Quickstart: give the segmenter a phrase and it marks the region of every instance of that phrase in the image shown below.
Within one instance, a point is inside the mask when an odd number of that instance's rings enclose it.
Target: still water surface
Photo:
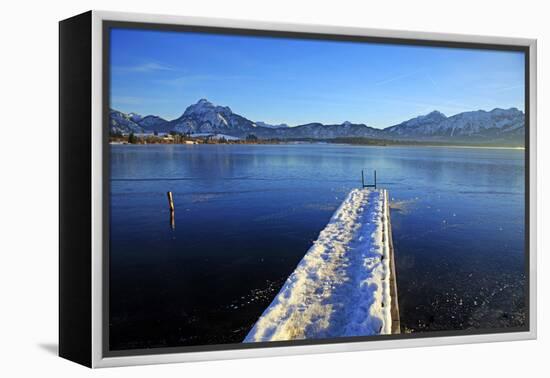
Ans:
[[[111,145],[110,302],[110,345],[112,350],[240,342],[258,317],[268,305],[349,191],[361,184],[361,169],[377,169],[379,186],[389,189],[392,205],[392,220],[402,332],[513,327],[525,325],[525,298],[524,239],[525,225],[524,150],[417,147],[374,147],[325,144],[289,144],[285,145],[156,145],[143,146]],[[166,191],[173,191],[175,204],[175,229],[171,228]]]

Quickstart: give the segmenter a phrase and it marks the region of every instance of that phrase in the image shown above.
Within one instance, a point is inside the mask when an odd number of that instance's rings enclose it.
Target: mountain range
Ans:
[[[311,123],[290,127],[286,124],[272,125],[260,121],[255,122],[233,112],[229,107],[215,105],[206,99],[202,99],[188,107],[180,117],[170,121],[154,115],[141,116],[135,113],[126,113],[116,110],[110,110],[110,133],[115,134],[144,133],[158,132],[163,133],[173,131],[184,133],[203,133],[222,134],[242,138],[252,134],[261,139],[317,139],[322,140],[344,138],[362,138],[404,141],[465,143],[467,144],[524,145],[525,117],[524,113],[516,108],[504,109],[497,108],[490,111],[481,110],[465,112],[448,117],[437,110],[383,129],[374,128],[361,123],[357,124],[346,121],[341,124],[333,124]]]

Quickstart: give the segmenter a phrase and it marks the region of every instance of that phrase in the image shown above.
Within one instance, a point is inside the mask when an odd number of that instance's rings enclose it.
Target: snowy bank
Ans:
[[[334,214],[330,221],[285,283],[276,297],[264,312],[246,337],[244,342],[326,338],[390,334],[392,329],[390,277],[392,271],[390,261],[390,236],[387,192],[385,190],[355,189],[348,196]]]

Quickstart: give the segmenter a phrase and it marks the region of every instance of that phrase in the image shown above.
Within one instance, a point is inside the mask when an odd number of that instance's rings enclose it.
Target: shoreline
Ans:
[[[171,145],[191,146],[200,145],[237,145],[241,146],[248,145],[310,145],[334,145],[358,147],[378,147],[382,148],[387,147],[419,147],[442,148],[471,149],[483,149],[506,150],[518,150],[522,151],[526,150],[526,146],[493,146],[471,145],[455,145],[451,144],[447,145],[425,144],[418,144],[414,143],[406,144],[361,144],[337,142],[320,141],[318,142],[292,141],[271,142],[261,143],[196,143],[192,144],[180,143],[138,143],[116,142],[109,141],[108,145],[131,146]]]

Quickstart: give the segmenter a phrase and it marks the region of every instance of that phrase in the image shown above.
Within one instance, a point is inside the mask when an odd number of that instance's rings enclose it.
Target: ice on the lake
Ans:
[[[390,257],[388,200],[386,189],[354,189],[349,194],[283,286],[273,301],[259,318],[243,342],[251,342],[302,339],[308,339],[390,334],[392,329],[390,283]]]

